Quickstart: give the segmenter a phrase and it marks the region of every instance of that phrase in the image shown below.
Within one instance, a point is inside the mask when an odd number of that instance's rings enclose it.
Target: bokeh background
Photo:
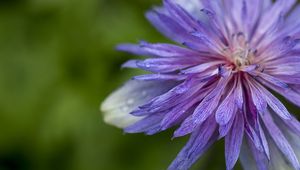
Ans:
[[[151,42],[166,41],[144,18],[144,12],[153,5],[159,5],[161,0],[0,0],[0,161],[0,170],[162,170],[166,168],[183,146],[188,138],[184,138],[171,140],[172,130],[152,136],[146,136],[142,134],[124,135],[122,130],[104,124],[99,108],[100,103],[111,92],[137,72],[133,70],[121,70],[120,65],[132,56],[114,50],[115,45],[122,42],[137,42],[144,39]],[[223,170],[225,166],[223,152],[223,141],[220,141],[203,156],[192,169],[205,170]]]

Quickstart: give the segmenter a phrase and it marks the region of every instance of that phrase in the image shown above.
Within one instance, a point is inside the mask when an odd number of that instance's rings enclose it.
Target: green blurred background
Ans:
[[[185,143],[187,138],[176,139],[171,141],[172,130],[152,136],[146,136],[142,134],[124,135],[122,130],[104,124],[99,109],[100,104],[108,94],[137,72],[133,70],[120,70],[120,65],[132,56],[114,51],[114,45],[123,42],[137,42],[143,39],[153,42],[166,41],[144,18],[144,12],[153,5],[161,4],[159,0],[5,0],[0,0],[0,136],[0,170],[161,170],[166,169]],[[225,169],[222,142],[220,140],[192,169],[214,170]]]

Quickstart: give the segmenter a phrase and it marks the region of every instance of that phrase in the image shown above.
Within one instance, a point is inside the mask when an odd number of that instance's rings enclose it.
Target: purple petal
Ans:
[[[202,56],[201,58],[201,53],[185,48],[176,45],[168,44],[164,44],[160,43],[152,44],[144,42],[140,44],[140,48],[145,51],[152,55],[153,56],[170,58],[168,57],[183,57],[187,59],[191,58],[191,57],[195,59],[197,58],[198,60],[203,58]]]
[[[130,60],[126,62],[122,65],[122,68],[139,68],[137,66],[137,62],[140,60]]]
[[[148,56],[151,55],[151,54],[144,50],[139,47],[141,46],[134,44],[119,44],[116,48],[117,50],[130,53],[136,55],[144,56]]]
[[[154,26],[160,31],[168,37],[181,44],[182,43],[186,40],[188,39],[193,42],[197,42],[195,38],[188,33],[189,31],[181,25],[177,22],[178,21],[173,20],[177,18],[171,18],[171,17],[156,10],[157,11],[151,11],[146,14],[147,17]],[[203,51],[207,51],[205,47],[203,50]]]
[[[266,80],[267,81],[268,81],[273,84],[279,87],[286,88],[290,87],[285,83],[276,78],[271,76],[267,74],[260,74],[259,76]]]
[[[165,113],[160,113],[158,114],[154,114],[146,117],[132,125],[129,126],[123,129],[127,133],[139,133],[144,132],[149,135],[155,134],[156,133],[160,131],[160,123],[163,118],[163,117]]]
[[[277,0],[274,4],[264,15],[261,21],[260,27],[258,29],[261,33],[265,32],[273,26],[276,22],[277,18],[281,17],[279,16],[281,15],[285,15],[293,6],[296,2],[296,0]]]
[[[217,107],[222,94],[223,90],[227,84],[228,78],[222,78],[218,83],[212,92],[209,93],[203,100],[195,110],[193,114],[194,115],[189,116],[174,133],[174,137],[184,136],[185,135],[192,132],[195,128],[207,119],[214,111]]]
[[[208,94],[196,109],[193,115],[195,121],[197,122],[201,122],[205,121],[208,116],[213,112],[218,105],[220,99],[222,95],[223,91],[226,86],[226,85],[230,78],[222,78],[218,83],[215,89],[209,94]]]
[[[224,46],[222,49],[222,46],[219,45],[215,42],[211,40],[210,39],[208,36],[199,32],[192,32],[191,35],[192,35],[197,38],[197,39],[200,44],[203,44],[210,49],[209,51],[213,53],[217,53],[221,51],[222,51],[223,48],[225,48]]]
[[[226,28],[225,30],[224,26],[226,27],[229,22],[225,22],[229,20],[227,20],[227,12],[223,6],[222,8],[223,4],[220,0],[212,1],[207,0],[203,0],[202,2],[204,8],[200,11],[207,17],[205,21],[210,24],[210,25],[214,31],[222,31],[220,32],[224,35]],[[218,34],[218,32],[214,32],[217,34]],[[224,25],[222,25],[223,23]]]
[[[164,0],[164,5],[166,9],[167,9],[171,16],[177,19],[181,24],[185,26],[185,28],[190,29],[190,31],[196,29],[198,27],[197,22],[188,12],[179,5],[174,3],[172,0]]]
[[[166,81],[171,80],[176,81],[180,81],[185,79],[185,76],[181,75],[167,74],[145,74],[147,75],[142,75],[133,77],[133,80],[148,81]]]
[[[262,144],[262,145],[264,149],[264,153],[265,153],[269,161],[270,159],[270,151],[268,142],[265,134],[261,124],[262,123],[258,122],[259,130],[259,134]]]
[[[171,170],[179,169],[181,170],[185,170],[189,169],[194,162],[217,140],[216,129],[217,125],[215,122],[213,117],[209,119],[201,126],[194,132],[192,134],[189,141],[188,142],[184,148],[183,148],[169,167],[168,169]]]
[[[276,170],[276,169],[281,170],[290,170],[294,169],[292,165],[286,159],[286,158],[280,151],[276,145],[271,139],[270,142],[271,159],[269,163],[269,169]]]
[[[253,102],[257,109],[260,113],[264,113],[264,112],[267,108],[267,104],[266,100],[262,97],[260,91],[257,89],[260,87],[256,87],[253,83],[252,85],[251,81],[248,81],[248,82],[250,86],[251,95]]]
[[[280,37],[277,39],[272,40],[272,42],[265,42],[261,44],[266,44],[265,46],[261,47],[256,47],[265,50],[261,50],[260,53],[257,54],[258,57],[254,58],[255,62],[267,62],[278,58],[283,57],[291,52],[299,43],[299,39],[294,37],[284,35],[286,36],[284,37]]]
[[[171,110],[171,111],[166,114],[161,124],[163,130],[164,130],[174,125],[175,125],[178,120],[182,120],[188,116],[191,108],[193,109],[195,108],[191,106],[193,106],[198,102],[202,100],[209,92],[210,91],[206,89],[202,89],[194,95],[190,97],[190,99],[184,99],[182,100],[183,101],[185,101],[180,103],[172,109]]]
[[[269,82],[275,85],[276,86],[283,88],[288,88],[289,86],[285,83],[279,79],[270,75],[260,72],[256,71],[251,71],[253,72],[247,72],[252,75],[257,79],[259,80],[264,79],[264,80]]]
[[[245,137],[241,147],[240,156],[239,156],[241,164],[244,170],[257,170],[256,165],[256,161],[253,156],[251,148],[245,139],[248,139]],[[259,170],[267,170],[267,168],[262,168]],[[250,144],[251,144],[250,140],[248,140]],[[265,163],[264,161],[263,164]]]
[[[244,100],[243,90],[242,86],[241,79],[239,76],[238,79],[237,85],[235,91],[235,97],[236,95],[235,103],[236,103],[238,108],[241,110],[243,108]]]
[[[201,43],[202,42],[196,43],[188,41],[185,41],[181,44],[183,45],[190,49],[198,52],[204,53],[207,52],[205,53],[210,53],[213,52],[209,49],[208,48],[205,44]]]
[[[154,58],[152,59],[147,59],[143,61],[138,61],[137,64],[138,67],[144,70],[149,71],[156,73],[167,73],[172,72],[186,68],[192,66],[193,66],[198,63],[192,60],[183,60],[179,58],[167,58],[169,59],[163,58]]]
[[[266,100],[268,104],[278,115],[284,119],[291,119],[291,115],[284,105],[273,95],[267,90],[262,86],[256,83],[256,86],[258,86],[258,90],[264,95],[262,95],[265,100]]]
[[[292,117],[291,120],[283,120],[286,125],[287,126],[288,126],[290,130],[297,134],[299,137],[300,135],[300,122],[294,117]]]
[[[217,124],[223,125],[227,124],[234,115],[236,111],[235,99],[236,97],[233,92],[233,88],[227,95],[227,96],[222,102],[218,108],[215,114]]]
[[[144,105],[139,107],[140,109],[136,112],[131,114],[138,116],[143,116],[146,112],[152,113],[170,109],[171,108],[179,104],[183,101],[187,100],[202,88],[205,84],[206,83],[202,83],[198,82],[199,83],[197,86],[193,86],[197,81],[197,79],[191,78],[178,85],[177,85],[167,92],[166,93],[156,97],[153,99],[148,103]]]
[[[237,114],[233,125],[231,130],[230,133],[225,136],[225,153],[227,170],[232,170],[237,161],[239,156],[240,151],[243,138],[244,130],[244,122],[243,117],[241,113],[240,113],[238,114]]]
[[[285,156],[288,159],[295,169],[300,169],[300,165],[296,155],[295,154],[291,146],[287,140],[284,136],[281,131],[274,122],[272,117],[271,117],[270,113],[267,113],[262,116],[261,116],[264,122],[266,127],[268,130],[270,135],[278,147]]]
[[[245,123],[245,131],[248,137],[251,141],[255,147],[256,149],[257,150],[261,152],[265,151],[264,150],[263,145],[262,145],[259,132],[257,132],[259,129],[258,130],[253,128],[254,127],[251,127],[246,121]]]
[[[235,120],[233,116],[228,123],[224,125],[219,125],[219,139],[220,139],[227,135],[231,129],[234,121]],[[241,112],[236,113],[238,114]]]
[[[204,60],[203,59],[203,54],[200,53],[192,50],[175,45],[169,44],[165,44],[161,43],[151,44],[146,42],[142,42],[138,45],[134,44],[121,44],[117,46],[117,50],[131,53],[137,55],[155,57],[161,57],[165,58],[174,57],[188,57],[187,59],[193,58],[194,60],[196,59],[200,61]]]
[[[259,81],[265,85],[278,93],[283,96],[290,101],[296,105],[300,107],[300,93],[291,86],[289,87],[291,88],[285,89],[275,86],[272,84],[264,80]]]
[[[187,69],[181,71],[182,73],[187,74],[200,73],[209,69],[211,69],[218,66],[220,64],[225,62],[221,61],[216,61],[214,62],[208,62],[201,64],[198,65]]]
[[[242,147],[240,157],[242,164],[245,170],[269,170],[268,165],[268,160],[265,154],[256,148],[254,144],[250,141],[250,139],[246,137],[246,139],[243,144]],[[255,165],[256,163],[256,167]]]

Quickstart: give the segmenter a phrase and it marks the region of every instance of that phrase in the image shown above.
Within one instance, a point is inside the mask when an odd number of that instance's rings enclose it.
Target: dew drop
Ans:
[[[185,85],[181,85],[183,86],[178,86],[176,90],[176,93],[181,94],[187,91],[188,89],[189,88]]]
[[[130,105],[134,104],[134,99],[128,99],[127,102],[128,105]]]
[[[122,106],[121,109],[121,111],[126,112],[130,111],[129,110],[129,107],[125,106]]]
[[[142,95],[144,98],[147,94],[147,91],[145,90],[142,91]]]

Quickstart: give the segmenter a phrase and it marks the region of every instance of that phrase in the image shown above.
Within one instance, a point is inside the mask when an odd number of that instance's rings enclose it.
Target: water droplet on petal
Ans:
[[[127,102],[128,105],[130,105],[134,104],[134,99],[128,99]]]
[[[130,111],[129,110],[129,107],[125,106],[122,106],[121,109],[121,111],[126,112]]]
[[[142,91],[142,95],[144,98],[147,94],[147,91],[145,90]]]

